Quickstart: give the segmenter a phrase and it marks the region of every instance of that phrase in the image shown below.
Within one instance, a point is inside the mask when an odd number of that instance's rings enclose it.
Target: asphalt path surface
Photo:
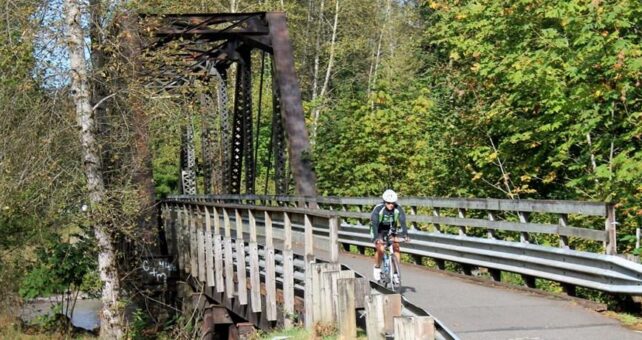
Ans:
[[[497,340],[505,339],[520,340],[568,339],[595,340],[611,339],[615,340],[642,339],[642,333],[625,328],[616,320],[581,306],[574,302],[554,296],[513,289],[492,286],[488,284],[475,282],[419,266],[402,264],[402,294],[411,302],[429,312],[462,339]],[[372,279],[372,257],[342,252],[339,259],[341,263],[369,278]],[[320,258],[328,258],[328,254],[315,250],[315,254]]]

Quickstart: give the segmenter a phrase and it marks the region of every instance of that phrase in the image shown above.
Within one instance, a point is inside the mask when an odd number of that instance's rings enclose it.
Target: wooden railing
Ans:
[[[338,234],[339,218],[336,211],[292,207],[264,206],[169,199],[162,203],[162,218],[170,254],[176,257],[179,269],[236,304],[243,306],[249,305],[248,313],[263,313],[268,321],[290,327],[299,313],[308,329],[318,322],[337,324],[340,334],[345,338],[356,338],[356,310],[366,308],[372,310],[369,317],[380,317],[383,312],[379,309],[389,309],[392,297],[385,299],[373,297],[371,283],[353,271],[344,269],[339,262]],[[387,313],[385,317],[387,321],[385,329],[372,327],[367,331],[375,338],[382,338],[382,332],[393,333],[395,324],[401,329],[431,329],[436,337],[442,339],[452,339],[457,338],[438,322],[435,333],[435,321],[425,313],[415,314],[411,322],[405,319],[393,320],[393,316],[402,317],[400,313]],[[320,226],[328,232],[321,245],[329,254],[329,263],[315,258],[315,245],[319,240],[314,231]],[[303,224],[303,237],[293,230],[293,219]],[[303,310],[296,311],[296,298],[303,295]],[[295,254],[295,238],[301,240],[302,254]],[[430,328],[424,327],[427,323],[434,326]],[[278,224],[277,234],[273,224]],[[421,326],[399,326],[409,324]],[[279,287],[281,294],[276,295]]]

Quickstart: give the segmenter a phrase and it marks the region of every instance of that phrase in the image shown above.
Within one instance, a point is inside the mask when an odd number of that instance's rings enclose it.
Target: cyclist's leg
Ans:
[[[375,281],[379,281],[381,278],[381,266],[383,257],[384,257],[383,253],[384,249],[383,235],[380,231],[376,236],[375,241],[375,257],[374,255],[375,260],[373,270],[373,277]]]

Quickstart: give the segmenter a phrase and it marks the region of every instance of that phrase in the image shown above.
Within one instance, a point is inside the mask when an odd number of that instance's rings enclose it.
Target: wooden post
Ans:
[[[230,300],[235,295],[234,290],[234,281],[233,258],[233,254],[231,234],[231,228],[229,214],[225,208],[223,208],[224,221],[225,237],[224,243],[225,259],[225,287],[226,295]]]
[[[313,227],[310,216],[306,214],[304,214],[304,224],[305,230],[304,228],[305,240],[305,256],[312,255],[314,254],[314,246]]]
[[[265,228],[265,266],[266,273],[265,277],[266,299],[266,319],[269,321],[273,321],[277,320],[276,295],[276,284],[275,261],[275,252],[273,243],[272,218],[271,213],[267,211],[264,212]]]
[[[330,251],[330,261],[334,263],[338,262],[339,253],[338,236],[338,232],[340,221],[338,217],[334,216],[329,219],[329,229]]]
[[[198,274],[198,279],[202,282],[206,282],[206,265],[205,260],[206,256],[205,251],[205,225],[204,225],[201,212],[197,207],[196,212],[197,240],[197,246]]]
[[[220,227],[221,225],[218,212],[216,207],[213,208],[214,226],[214,251],[214,261],[216,288],[216,290],[219,294],[225,290],[223,278],[224,269],[223,265],[222,246],[220,231]]]
[[[440,233],[442,232],[441,227],[441,225],[437,223],[433,223],[433,224],[435,231],[435,232]],[[432,213],[433,216],[436,217],[440,217],[440,209],[438,208],[433,208]]]
[[[247,209],[250,227],[250,241],[249,245],[250,259],[250,274],[251,296],[251,306],[252,312],[256,313],[261,312],[261,292],[260,277],[259,258],[257,240],[256,220],[252,209]]]
[[[491,239],[495,239],[497,238],[496,234],[495,229],[489,228],[487,230],[487,238]],[[487,213],[489,221],[497,221],[495,213],[491,211],[488,211]]]
[[[466,236],[466,227],[464,226],[459,226],[458,231],[459,236]],[[458,217],[461,219],[465,219],[465,209],[460,208],[459,210],[458,208]]]
[[[214,277],[214,263],[213,240],[211,222],[211,218],[209,209],[206,205],[204,208],[205,228],[205,246],[206,252],[205,256],[206,270],[206,279],[208,287],[213,287],[216,283]]]
[[[569,246],[568,237],[564,235],[559,235],[559,244],[560,248],[567,249],[569,249]],[[567,214],[560,214],[559,217],[559,224],[562,228],[567,226]]]
[[[284,275],[283,280],[283,293],[284,303],[283,307],[284,319],[284,327],[289,328],[293,326],[292,321],[294,310],[294,276],[293,261],[292,238],[292,228],[290,216],[287,212],[284,212],[284,239],[283,262],[283,271]]]
[[[354,290],[355,282],[354,284],[355,278],[348,278],[346,279],[337,279],[338,305],[338,310],[339,314],[338,323],[338,339],[356,339],[356,318]]]
[[[427,316],[412,316],[408,317],[394,317],[394,340],[413,340],[418,339],[431,340],[435,339],[435,333],[434,318]]]
[[[328,282],[330,286],[330,293],[332,301],[327,307],[331,308],[333,312],[332,318],[335,320],[339,320],[340,316],[338,311],[339,305],[338,299],[339,299],[337,283],[339,279],[350,278],[355,278],[355,273],[350,270],[343,270],[339,271],[328,271],[326,275],[330,276],[326,278],[326,282]]]
[[[529,216],[527,212],[520,212],[522,211],[518,212],[519,221],[522,223],[528,223],[529,217]],[[520,242],[525,243],[529,243],[529,234],[526,232],[520,232]]]
[[[385,295],[381,294],[374,294],[367,297],[365,302],[366,320],[366,324],[367,340],[386,340],[385,323],[384,299]]]
[[[247,305],[247,280],[245,256],[245,247],[242,216],[239,209],[235,209],[236,233],[236,237],[235,241],[236,245],[236,264],[237,290],[238,297],[240,305]]]
[[[607,235],[607,242],[605,245],[605,253],[608,255],[613,255],[617,254],[616,224],[615,206],[612,204],[607,204],[607,217],[605,221],[605,227]]]
[[[312,265],[312,298],[313,304],[312,319],[313,324],[318,322],[331,323],[333,322],[333,312],[331,308],[332,304],[332,282],[328,280],[326,273],[333,272],[338,272],[340,269],[340,264],[336,263],[317,263]],[[309,317],[307,314],[305,318]]]

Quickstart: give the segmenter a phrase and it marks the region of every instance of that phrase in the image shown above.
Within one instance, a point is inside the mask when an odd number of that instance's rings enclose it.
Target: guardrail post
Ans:
[[[235,241],[236,245],[236,266],[237,288],[237,292],[240,305],[247,305],[247,280],[245,256],[245,247],[242,216],[239,209],[234,209],[235,213],[236,229],[236,237]]]
[[[356,339],[356,322],[355,299],[354,293],[355,283],[355,278],[337,279],[338,305],[338,316],[339,339]]]
[[[284,238],[283,261],[283,293],[284,303],[283,308],[284,318],[284,327],[288,328],[292,326],[292,322],[294,315],[294,275],[293,262],[292,239],[292,226],[289,214],[290,213],[284,212]]]
[[[608,241],[605,245],[605,251],[607,255],[613,255],[617,254],[617,246],[616,225],[615,206],[612,204],[607,204],[607,214],[605,222],[605,227]]]
[[[412,316],[408,317],[394,317],[394,340],[413,340],[418,339],[427,340],[431,340],[435,339],[435,333],[434,318],[427,316]]]
[[[261,293],[259,260],[257,240],[256,220],[252,209],[247,209],[250,227],[249,259],[250,261],[250,274],[251,296],[251,310],[255,313],[261,312]]]

